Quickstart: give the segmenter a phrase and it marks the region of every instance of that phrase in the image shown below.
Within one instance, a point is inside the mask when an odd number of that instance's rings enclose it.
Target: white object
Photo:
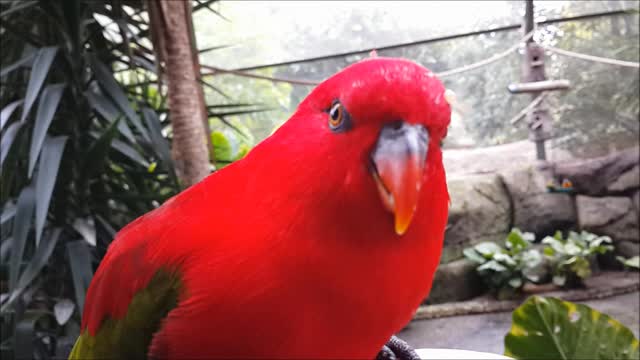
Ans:
[[[480,360],[488,359],[495,360],[513,360],[512,358],[497,354],[482,352],[471,351],[467,350],[449,349],[427,348],[416,349],[417,354],[419,355],[421,359],[430,360],[452,359],[461,360],[467,359]]]
[[[54,314],[57,321],[59,325],[64,325],[69,320],[72,315],[75,308],[75,304],[71,300],[67,299],[63,299],[59,301],[54,305]]]

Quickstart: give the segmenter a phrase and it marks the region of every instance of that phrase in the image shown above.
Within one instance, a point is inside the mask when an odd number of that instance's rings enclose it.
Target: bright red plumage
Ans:
[[[278,131],[253,149],[247,157],[210,176],[124,228],[109,249],[89,288],[81,327],[94,336],[106,318],[123,318],[134,295],[144,287],[160,268],[176,269],[184,283],[177,307],[170,311],[152,340],[149,353],[159,357],[180,358],[238,357],[295,358],[373,358],[391,335],[405,325],[428,292],[439,260],[447,214],[448,198],[439,145],[451,116],[442,85],[427,69],[406,60],[377,58],[354,64],[316,87],[295,113]],[[407,232],[401,236],[394,233],[393,216],[385,208],[366,164],[382,125],[398,120],[425,126],[429,134],[427,158],[415,214]],[[327,127],[327,108],[338,98],[353,118],[353,128],[338,134]]]

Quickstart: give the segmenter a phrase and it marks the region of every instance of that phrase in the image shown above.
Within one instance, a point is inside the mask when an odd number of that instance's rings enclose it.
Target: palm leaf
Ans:
[[[33,281],[40,271],[47,263],[54,249],[62,230],[61,228],[56,228],[46,235],[43,241],[37,248],[35,253],[21,275],[15,288],[11,293],[7,301],[2,306],[1,312],[4,312],[21,294],[31,283]]]
[[[34,169],[36,161],[40,153],[45,137],[57,108],[66,85],[67,84],[54,84],[46,86],[41,96],[35,120],[35,124],[32,136],[28,169],[28,176],[31,177]]]
[[[24,122],[29,112],[39,93],[43,83],[49,71],[49,69],[58,50],[58,47],[47,47],[43,48],[38,51],[34,60],[29,81],[26,92],[23,110],[20,121]]]
[[[109,68],[94,56],[91,59],[92,67],[95,73],[97,79],[101,87],[111,98],[120,110],[124,112],[129,120],[130,120],[146,141],[150,141],[150,139],[147,131],[141,123],[139,118],[133,109],[127,97],[113,76]]]
[[[67,251],[70,261],[71,270],[77,306],[80,314],[82,312],[84,304],[85,295],[93,275],[91,263],[91,255],[88,247],[86,241],[81,240],[67,243]]]
[[[17,201],[16,215],[14,216],[13,229],[13,235],[12,254],[10,262],[9,275],[9,289],[13,291],[16,287],[18,277],[26,243],[28,233],[32,223],[35,204],[35,192],[33,186],[29,186],[22,189]]]
[[[22,98],[21,100],[17,100],[5,106],[0,113],[0,132],[8,122],[8,121],[13,113],[17,107],[23,103],[23,102]]]
[[[43,153],[40,162],[38,174],[36,180],[36,194],[38,201],[36,204],[35,219],[36,246],[38,244],[42,233],[57,177],[63,152],[67,138],[66,136],[59,136],[53,138],[47,137],[43,146]]]
[[[0,141],[0,168],[4,164],[4,160],[5,160],[18,133],[23,124],[24,123],[18,122],[14,122],[5,130]]]

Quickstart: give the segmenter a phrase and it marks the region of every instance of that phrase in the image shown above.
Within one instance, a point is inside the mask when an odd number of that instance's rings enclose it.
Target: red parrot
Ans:
[[[432,72],[409,60],[390,58],[371,58],[351,65],[315,87],[291,118],[243,159],[214,173],[123,228],[110,246],[89,287],[82,317],[81,333],[70,356],[74,359],[107,358],[186,358],[310,358],[373,359],[391,336],[406,324],[429,291],[440,256],[449,203],[440,146],[450,120],[450,107],[444,96],[445,88]]]

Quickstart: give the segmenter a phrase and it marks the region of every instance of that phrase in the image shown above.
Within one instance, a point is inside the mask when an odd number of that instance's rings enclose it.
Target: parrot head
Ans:
[[[344,210],[356,205],[355,211],[362,213],[376,207],[391,213],[391,228],[398,235],[404,234],[408,229],[419,206],[421,192],[429,181],[445,182],[441,159],[440,144],[447,132],[451,111],[445,95],[445,88],[432,72],[418,64],[404,59],[374,57],[351,65],[318,85],[300,105],[294,115],[267,141],[276,141],[283,152],[293,159],[296,168],[315,179],[306,178],[300,187],[315,185],[310,191],[325,195],[316,197],[320,207],[323,200],[340,199],[335,205],[342,205]],[[377,203],[370,202],[371,192]],[[436,175],[438,179],[428,179]]]

